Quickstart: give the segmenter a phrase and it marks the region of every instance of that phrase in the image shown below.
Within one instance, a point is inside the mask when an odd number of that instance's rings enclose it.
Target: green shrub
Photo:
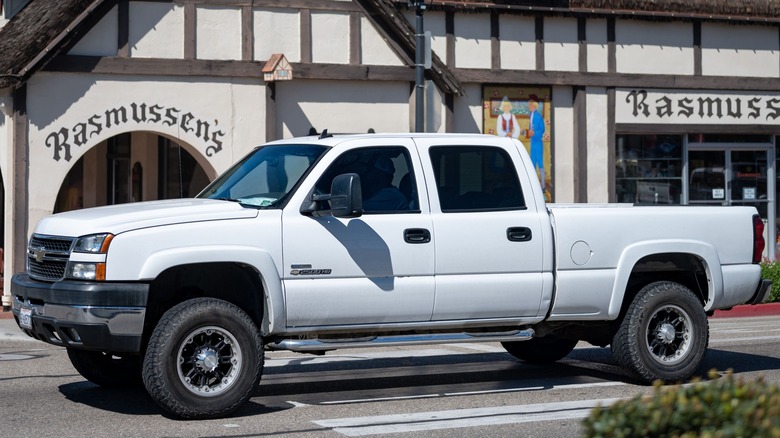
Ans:
[[[716,371],[710,371],[710,378],[715,380],[704,382],[695,382],[688,385],[662,386],[657,382],[652,394],[620,401],[608,407],[596,407],[584,421],[584,437],[679,437],[683,438],[704,437],[780,437],[780,387],[765,383],[762,378],[747,382],[735,378],[730,370],[724,377],[718,379]]]
[[[762,273],[762,278],[770,279],[774,282],[767,302],[780,302],[780,262],[776,261],[770,261],[766,260],[761,263]]]

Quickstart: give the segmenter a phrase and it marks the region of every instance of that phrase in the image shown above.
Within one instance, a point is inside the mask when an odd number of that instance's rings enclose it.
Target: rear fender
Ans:
[[[637,263],[645,257],[657,254],[671,253],[692,255],[702,261],[708,280],[706,295],[705,310],[711,308],[713,304],[723,298],[723,276],[720,266],[720,261],[714,246],[699,241],[685,240],[662,240],[649,242],[639,242],[626,247],[621,256],[617,266],[616,276],[609,307],[608,315],[611,320],[618,319],[624,300],[629,280]]]

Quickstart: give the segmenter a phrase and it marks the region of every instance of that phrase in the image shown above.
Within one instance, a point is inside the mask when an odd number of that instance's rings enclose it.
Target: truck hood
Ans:
[[[235,202],[207,199],[182,199],[142,202],[84,209],[49,216],[40,221],[35,229],[35,233],[48,235],[76,237],[96,233],[110,233],[117,234],[136,229],[192,222],[233,219],[245,219],[257,217],[258,209],[246,208]]]

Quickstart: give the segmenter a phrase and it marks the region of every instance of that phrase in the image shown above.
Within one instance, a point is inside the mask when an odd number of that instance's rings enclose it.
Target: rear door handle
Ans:
[[[509,241],[516,242],[524,242],[532,240],[532,232],[529,228],[525,227],[511,227],[507,229],[507,237]]]
[[[413,244],[417,244],[428,243],[431,241],[431,235],[429,230],[421,228],[413,228],[404,230],[404,238],[405,242]]]

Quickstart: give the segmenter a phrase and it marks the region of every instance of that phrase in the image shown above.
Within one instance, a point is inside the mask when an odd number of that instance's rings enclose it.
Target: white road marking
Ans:
[[[753,336],[751,337],[732,338],[714,339],[710,339],[709,345],[718,344],[723,344],[740,343],[760,341],[780,341],[780,336]]]
[[[337,400],[327,401],[318,403],[321,405],[335,405],[387,401],[406,400],[428,398],[447,397],[490,394],[517,392],[536,391],[558,389],[577,389],[628,385],[623,382],[595,382],[591,383],[567,384],[558,385],[523,387],[474,391],[451,392],[408,396],[384,397],[355,399]],[[287,402],[294,405],[307,405],[291,401]]]
[[[387,397],[383,397],[360,399],[343,400],[335,401],[328,401],[319,403],[322,405],[334,405],[343,404],[362,403],[384,401],[409,400],[413,399],[432,398],[440,397],[440,394],[425,394],[423,395],[405,396]]]
[[[415,413],[322,420],[313,421],[317,425],[328,428],[347,436],[364,436],[382,434],[425,431],[495,425],[586,418],[592,408],[611,404],[620,399],[601,399],[524,405],[455,410]]]

